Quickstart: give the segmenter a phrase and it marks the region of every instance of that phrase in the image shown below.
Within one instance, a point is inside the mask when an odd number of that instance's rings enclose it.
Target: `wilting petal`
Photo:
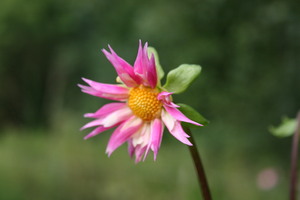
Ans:
[[[114,67],[115,68],[118,75],[123,82],[123,83],[129,87],[133,87],[137,86],[140,82],[140,81],[139,77],[135,75],[133,68],[133,67],[115,53],[111,47],[109,46],[111,53],[110,53],[104,49],[102,51]]]
[[[103,98],[114,100],[123,101],[127,99],[128,99],[129,94],[128,96],[129,91],[128,89],[122,86],[110,84],[106,84],[100,83],[83,78],[84,81],[90,85],[90,87],[79,84],[77,85],[83,90],[81,91],[91,95],[96,96]]]
[[[94,129],[94,130],[84,137],[84,139],[87,139],[96,135],[97,135],[102,132],[111,128],[112,127],[105,127],[107,128],[100,126]]]
[[[127,103],[110,103],[106,104],[94,113],[88,113],[84,115],[84,117],[97,118],[99,118],[120,109],[128,105],[125,104]]]
[[[184,131],[181,126],[179,121],[176,121],[176,119],[172,117],[169,113],[163,110],[162,113],[162,119],[164,123],[168,129],[171,134],[177,139],[183,143],[188,145],[192,145],[187,138],[188,137],[189,137]]]
[[[193,121],[188,118],[182,113],[177,109],[173,107],[165,106],[164,107],[169,114],[176,119],[176,120],[185,122],[193,124],[200,126],[204,126],[203,125]]]
[[[134,134],[139,130],[142,125],[142,121],[141,119],[134,116],[132,117],[123,123],[115,130],[110,138],[106,151],[106,153],[110,156],[112,152],[126,141]]]

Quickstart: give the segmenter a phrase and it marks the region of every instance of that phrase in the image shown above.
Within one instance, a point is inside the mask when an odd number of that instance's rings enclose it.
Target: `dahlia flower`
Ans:
[[[172,100],[173,91],[168,91],[161,86],[160,81],[162,77],[159,73],[161,70],[155,55],[148,52],[148,45],[146,42],[143,48],[140,40],[137,56],[133,66],[129,64],[115,53],[113,49],[108,45],[110,52],[104,49],[102,51],[110,62],[114,67],[118,75],[117,80],[118,84],[108,84],[96,82],[85,78],[81,78],[90,86],[78,85],[84,93],[99,97],[116,101],[105,105],[95,112],[83,115],[89,118],[95,119],[83,126],[81,130],[92,127],[96,128],[83,138],[87,139],[96,135],[106,130],[116,127],[109,140],[106,151],[109,157],[119,146],[126,142],[128,143],[128,150],[131,157],[135,156],[135,161],[139,162],[147,157],[149,150],[153,151],[155,161],[159,150],[163,135],[165,125],[171,134],[181,142],[187,145],[193,145],[188,139],[189,135],[182,128],[181,122],[190,123],[199,126],[203,125],[188,118],[178,109],[181,106],[176,105]]]

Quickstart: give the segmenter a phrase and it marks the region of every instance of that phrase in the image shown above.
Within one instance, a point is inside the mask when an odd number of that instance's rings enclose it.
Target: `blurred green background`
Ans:
[[[202,74],[185,94],[174,96],[175,101],[190,104],[211,121],[207,127],[193,130],[202,156],[214,199],[223,200],[286,199],[288,194],[289,158],[291,138],[279,139],[268,133],[268,126],[279,123],[281,116],[294,117],[300,106],[300,11],[297,0],[240,1],[236,0],[156,0],[150,1],[128,0],[67,0],[63,1],[55,0],[0,0],[0,7],[0,145],[0,199],[8,200],[55,199],[102,199],[107,200],[122,199],[201,199],[193,166],[187,147],[178,142],[166,132],[157,161],[153,162],[151,154],[144,163],[135,164],[129,158],[125,144],[109,158],[105,155],[105,147],[110,135],[109,131],[85,142],[82,138],[88,131],[79,132],[79,128],[89,121],[81,116],[87,112],[93,112],[108,101],[81,93],[76,84],[82,82],[80,78],[85,77],[99,82],[114,83],[116,73],[100,50],[110,44],[119,55],[132,64],[137,52],[139,38],[155,47],[160,55],[160,61],[166,72],[183,63],[193,63],[202,65]]]

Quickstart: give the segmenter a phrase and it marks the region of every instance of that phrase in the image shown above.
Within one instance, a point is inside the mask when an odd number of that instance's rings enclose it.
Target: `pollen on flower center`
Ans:
[[[141,86],[139,87],[133,88],[131,89],[129,94],[128,105],[135,115],[146,121],[150,121],[159,116],[161,110],[162,104],[157,98],[158,93],[160,93],[155,89]]]

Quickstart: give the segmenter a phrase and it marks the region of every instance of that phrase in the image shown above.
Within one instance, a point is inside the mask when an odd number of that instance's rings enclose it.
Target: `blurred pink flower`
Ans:
[[[110,156],[118,147],[127,142],[130,156],[135,155],[135,161],[139,162],[148,155],[150,148],[154,153],[154,160],[156,160],[157,154],[161,144],[163,134],[164,126],[166,126],[170,133],[178,140],[187,145],[192,145],[188,139],[189,135],[184,132],[180,122],[185,122],[194,124],[202,127],[202,125],[189,119],[181,112],[176,108],[180,107],[172,102],[171,93],[163,90],[158,83],[158,76],[153,53],[149,59],[147,42],[143,48],[140,40],[139,45],[138,53],[133,67],[115,53],[109,45],[110,53],[104,49],[102,51],[114,67],[118,75],[119,84],[107,84],[96,82],[85,78],[81,78],[90,86],[78,85],[84,93],[103,98],[118,101],[120,101],[106,104],[94,113],[88,113],[83,116],[96,119],[81,127],[81,130],[92,127],[96,127],[93,131],[88,134],[85,139],[92,137],[106,130],[117,127],[111,136],[107,146],[106,153]]]

